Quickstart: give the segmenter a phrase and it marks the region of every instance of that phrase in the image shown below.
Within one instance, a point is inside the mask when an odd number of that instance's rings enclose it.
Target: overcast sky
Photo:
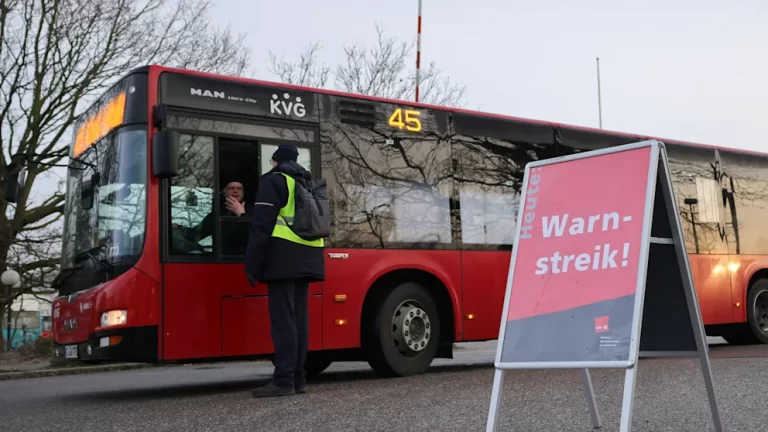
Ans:
[[[448,75],[467,86],[467,108],[524,117],[598,127],[596,70],[595,57],[600,56],[604,128],[609,129],[760,151],[766,149],[763,126],[768,118],[768,32],[764,31],[768,10],[768,2],[761,0],[688,0],[631,2],[612,0],[539,0],[535,2],[491,0],[423,0],[422,65],[434,61]],[[386,25],[388,35],[413,38],[416,32],[417,0],[362,1],[358,0],[297,0],[265,1],[218,0],[213,17],[218,24],[230,24],[236,32],[246,32],[257,63],[265,60],[269,49],[290,59],[313,41],[323,42],[322,60],[332,65],[342,61],[341,43],[359,41],[373,45],[376,36],[374,24],[378,21]],[[265,65],[257,65],[260,79],[273,79]]]
[[[467,108],[524,117],[598,128],[596,57],[600,56],[604,129],[768,152],[763,128],[768,121],[768,32],[764,31],[768,10],[768,1],[752,0],[687,0],[634,2],[614,0],[539,0],[535,2],[491,0],[423,0],[422,65],[433,61],[453,80],[466,85]],[[385,24],[389,37],[416,38],[417,0],[362,1],[358,0],[268,0],[214,0],[213,22],[247,34],[259,79],[277,79],[269,73],[266,61],[269,50],[292,60],[311,42],[322,42],[321,60],[331,66],[345,60],[340,45],[359,41],[371,46],[376,42],[375,22]],[[35,198],[48,196],[56,185],[43,180],[36,184]]]

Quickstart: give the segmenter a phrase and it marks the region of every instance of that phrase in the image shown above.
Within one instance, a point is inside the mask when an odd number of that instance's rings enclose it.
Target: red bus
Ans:
[[[72,359],[163,363],[271,358],[266,286],[249,287],[242,264],[250,221],[223,215],[223,190],[230,181],[241,181],[251,201],[277,144],[289,142],[300,147],[300,164],[328,181],[333,215],[332,235],[326,241],[327,280],[311,285],[308,374],[320,373],[333,361],[366,361],[382,376],[402,376],[422,373],[436,357],[450,359],[455,342],[492,340],[497,338],[524,166],[527,162],[643,140],[649,137],[239,78],[152,65],[131,71],[99,99],[76,123],[68,173],[62,268],[55,284],[60,293],[53,306],[55,354]],[[731,343],[768,343],[768,230],[768,155],[665,139],[688,249],[707,334],[723,336]],[[205,236],[190,237],[183,228],[203,226],[207,219]]]

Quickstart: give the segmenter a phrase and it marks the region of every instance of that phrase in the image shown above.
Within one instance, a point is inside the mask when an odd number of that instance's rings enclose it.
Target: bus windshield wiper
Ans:
[[[99,258],[94,254],[105,246],[96,246],[96,247],[85,250],[77,254],[74,259],[75,262],[79,262],[83,260],[83,258],[87,258],[100,269],[107,271],[112,268],[112,263],[105,258]],[[84,265],[83,267],[88,266]]]

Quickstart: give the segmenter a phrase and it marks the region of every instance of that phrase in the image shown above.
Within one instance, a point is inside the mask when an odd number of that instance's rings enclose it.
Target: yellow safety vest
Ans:
[[[280,238],[285,240],[304,245],[314,247],[324,247],[324,239],[319,239],[310,241],[303,239],[294,233],[290,227],[293,223],[295,212],[295,203],[294,199],[295,183],[295,179],[284,173],[280,173],[285,177],[289,194],[287,204],[280,209],[275,226],[272,233],[272,237]]]

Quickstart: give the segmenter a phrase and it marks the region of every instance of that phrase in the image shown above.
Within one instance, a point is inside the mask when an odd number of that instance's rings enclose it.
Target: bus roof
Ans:
[[[568,128],[591,133],[632,137],[644,139],[654,139],[662,142],[701,148],[715,149],[759,156],[768,156],[768,152],[761,152],[752,150],[698,143],[674,139],[666,139],[647,135],[616,131],[526,118],[445,106],[440,106],[386,98],[297,85],[206,72],[156,65],[138,67],[129,73],[146,73],[147,69],[159,69],[159,72],[171,72],[213,79],[276,87],[281,88],[366,100],[438,110],[455,113],[459,113],[536,124],[558,128]]]

